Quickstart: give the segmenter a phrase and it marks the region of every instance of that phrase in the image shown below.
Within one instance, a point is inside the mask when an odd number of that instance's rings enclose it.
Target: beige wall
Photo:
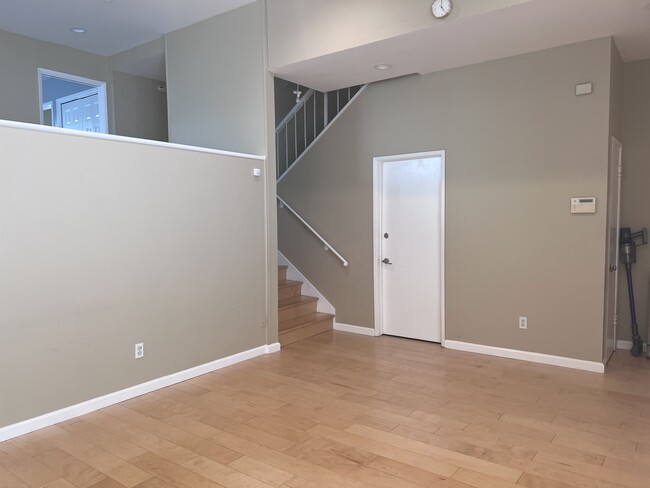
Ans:
[[[67,47],[38,40],[0,30],[0,86],[2,90],[0,97],[0,119],[39,124],[40,120],[38,77],[38,67],[110,83],[110,76],[107,58]],[[111,103],[109,89],[109,108]],[[112,113],[108,117],[112,121]]]
[[[611,50],[611,39],[601,39],[424,76],[414,76],[371,85],[279,186],[277,191],[350,261],[349,269],[343,268],[285,211],[278,211],[280,249],[336,307],[338,322],[367,327],[373,327],[372,157],[444,149],[447,157],[446,236],[446,324],[449,339],[596,361],[602,360],[605,235],[605,210],[586,216],[569,215],[570,196],[592,195],[606,202]],[[591,96],[575,97],[575,84],[592,81],[596,89]],[[529,330],[520,332],[516,321],[521,314],[529,317]]]
[[[267,284],[266,195],[264,179],[252,178],[252,168],[264,166],[262,161],[46,132],[0,127],[0,145],[4,152],[0,164],[0,225],[2,232],[0,259],[0,365],[5,374],[0,375],[0,427],[261,345],[266,343]],[[145,359],[134,361],[134,343],[145,342]]]
[[[125,136],[153,140],[168,141],[167,94],[158,90],[159,85],[165,85],[165,82],[119,72],[115,71],[113,75],[113,85],[115,116],[115,134]]]
[[[643,227],[650,228],[650,139],[648,135],[650,131],[650,60],[636,61],[624,65],[624,98],[623,143],[624,147],[621,216],[621,225],[631,227],[635,232]],[[650,246],[637,248],[638,263],[633,267],[637,317],[641,336],[647,341],[649,296],[650,262]],[[619,316],[618,339],[631,341],[629,300],[624,270],[620,273],[619,292]]]
[[[266,149],[264,115],[265,100],[264,95],[264,22],[262,5],[259,1],[166,35],[169,129],[169,136],[171,142],[256,154],[264,154]]]

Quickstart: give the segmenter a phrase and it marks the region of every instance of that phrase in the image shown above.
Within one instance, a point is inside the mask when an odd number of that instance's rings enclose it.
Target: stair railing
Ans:
[[[333,248],[329,242],[322,237],[310,224],[306,221],[290,206],[279,196],[276,196],[279,202],[281,207],[286,207],[306,228],[312,232],[312,234],[322,242],[325,251],[331,251],[342,263],[344,267],[348,267],[348,261],[338,252]]]
[[[290,169],[315,141],[325,129],[344,108],[361,90],[363,86],[356,86],[323,93],[310,88],[276,128],[276,146],[277,176],[278,180]]]
[[[303,141],[303,152],[307,145],[307,103],[312,101],[314,118],[313,123],[313,130],[315,131],[317,125],[315,117],[316,111],[316,99],[314,89],[309,89],[300,100],[285,117],[276,128],[276,145],[277,177],[279,178],[297,158],[299,149],[298,141],[301,136]],[[302,116],[302,127],[299,128],[297,117],[300,112]],[[293,148],[293,153],[290,157],[291,148]],[[314,131],[313,139],[317,136]]]

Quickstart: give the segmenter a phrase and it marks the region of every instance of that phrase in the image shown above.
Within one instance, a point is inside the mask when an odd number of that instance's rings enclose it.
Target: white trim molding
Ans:
[[[621,340],[617,340],[616,343],[616,349],[619,350],[631,350],[633,345],[633,341]],[[648,344],[644,343],[643,346],[643,352],[647,351]]]
[[[35,124],[4,120],[0,119],[0,128],[4,127],[9,128],[42,132],[52,133],[75,137],[80,137],[112,141],[151,146],[188,151],[255,160],[262,161],[266,160],[266,156],[234,152],[173,143],[151,140],[108,134],[90,132],[46,126]]]
[[[335,322],[333,326],[334,330],[362,335],[369,336],[378,336],[376,329],[371,328],[345,324]]]
[[[447,340],[443,343],[445,348],[461,351],[525,361],[569,368],[599,373],[605,373],[605,367],[603,363],[594,361],[590,361],[525,351],[509,349],[450,340]]]
[[[8,440],[100,409],[191,379],[262,355],[280,351],[280,343],[269,344],[245,351],[179,372],[175,373],[96,398],[8,426],[0,428],[0,442]]]

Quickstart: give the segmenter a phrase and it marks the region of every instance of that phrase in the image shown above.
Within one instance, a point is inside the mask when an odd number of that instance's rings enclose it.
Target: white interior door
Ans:
[[[91,88],[91,89],[60,98],[56,100],[57,116],[57,126],[64,128],[99,133],[107,133],[107,126],[105,118],[105,112],[102,108],[100,93],[98,88]]]
[[[618,319],[617,304],[618,282],[619,254],[620,212],[622,165],[622,144],[613,137],[610,146],[609,178],[608,213],[607,219],[608,227],[608,255],[607,259],[608,273],[606,284],[607,301],[606,306],[605,357],[605,362],[608,361],[616,347],[617,325]]]
[[[382,332],[386,334],[441,343],[442,307],[442,264],[443,154],[437,152],[438,156],[381,161],[381,222],[379,235],[381,286],[380,294]]]

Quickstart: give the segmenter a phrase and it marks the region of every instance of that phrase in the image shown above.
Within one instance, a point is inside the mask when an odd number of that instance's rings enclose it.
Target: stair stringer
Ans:
[[[302,288],[302,294],[318,298],[317,307],[317,312],[326,313],[333,315],[336,315],[334,307],[298,269],[278,250],[278,264],[287,266],[287,280],[303,281]]]

